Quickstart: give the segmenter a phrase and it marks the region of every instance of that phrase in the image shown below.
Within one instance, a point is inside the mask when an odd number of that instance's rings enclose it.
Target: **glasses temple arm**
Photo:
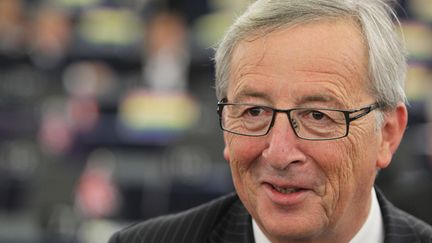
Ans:
[[[373,104],[367,107],[365,107],[355,111],[351,111],[349,114],[355,113],[356,112],[363,111],[362,113],[355,115],[357,116],[351,117],[349,119],[350,122],[358,119],[366,115],[375,109],[379,108],[381,106],[377,103],[375,104]]]

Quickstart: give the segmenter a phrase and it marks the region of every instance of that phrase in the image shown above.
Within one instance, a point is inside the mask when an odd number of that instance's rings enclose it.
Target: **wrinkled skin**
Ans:
[[[327,141],[313,141],[301,140],[295,135],[285,114],[278,113],[273,127],[269,134],[263,137],[247,137],[224,132],[225,143],[224,156],[230,164],[234,185],[240,198],[265,235],[273,242],[348,242],[361,227],[369,212],[371,197],[371,191],[375,178],[377,169],[387,167],[399,143],[406,125],[407,113],[405,105],[401,102],[396,109],[386,112],[384,122],[378,127],[375,111],[351,123],[348,137]],[[287,109],[295,107],[311,107],[349,109],[359,108],[376,102],[368,90],[370,83],[367,73],[368,54],[359,29],[350,19],[324,21],[306,24],[275,31],[262,37],[246,39],[239,43],[233,54],[227,98],[229,102],[243,102],[265,105],[280,109]],[[302,188],[301,192],[294,197],[286,198],[274,191],[273,184],[285,188]]]

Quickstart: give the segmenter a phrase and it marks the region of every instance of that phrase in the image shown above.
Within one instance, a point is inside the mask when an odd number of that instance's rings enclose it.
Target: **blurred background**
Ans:
[[[91,243],[106,242],[112,233],[127,224],[155,216],[185,209],[204,202],[233,190],[228,167],[222,156],[223,142],[216,113],[216,99],[214,92],[213,47],[226,28],[249,1],[210,0],[0,0],[0,243]],[[409,68],[407,80],[407,91],[410,102],[409,126],[401,146],[389,168],[381,172],[377,182],[388,197],[398,206],[432,224],[432,2],[428,0],[400,0],[400,14],[403,30],[409,50]]]

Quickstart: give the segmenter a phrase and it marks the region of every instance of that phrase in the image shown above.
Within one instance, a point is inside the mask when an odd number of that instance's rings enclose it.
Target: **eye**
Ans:
[[[324,113],[317,111],[311,111],[311,113],[310,113],[313,119],[318,120],[322,120],[326,115]]]
[[[265,110],[261,107],[252,107],[246,110],[247,115],[249,115],[255,117],[261,115],[264,111]]]
[[[334,120],[334,114],[330,111],[317,110],[313,110],[305,109],[301,114],[302,120],[305,121],[317,123],[319,122],[321,124],[329,122]]]

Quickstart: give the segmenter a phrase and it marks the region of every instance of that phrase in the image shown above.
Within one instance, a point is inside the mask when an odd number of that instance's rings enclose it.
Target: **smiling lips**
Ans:
[[[316,173],[312,170],[305,171],[292,169],[283,174],[265,170],[259,171],[263,174],[257,174],[259,187],[260,194],[263,200],[269,202],[278,207],[285,209],[291,208],[291,209],[305,206],[310,200],[315,200],[315,197],[321,195],[323,183],[320,174]]]
[[[304,190],[308,190],[311,188],[305,184],[307,182],[300,182],[298,181],[294,183],[292,182],[288,183],[284,180],[276,179],[272,179],[268,178],[263,180],[262,183],[267,185],[270,189],[274,190],[282,194],[289,194],[302,191]]]
[[[288,194],[300,191],[302,189],[298,188],[287,188],[279,187],[275,185],[272,184],[273,189],[274,189],[280,193],[284,194]]]
[[[277,205],[285,207],[289,207],[302,204],[306,200],[307,196],[312,189],[305,186],[298,184],[288,184],[274,181],[270,181],[272,180],[263,182],[264,188],[263,186],[265,192],[267,196],[271,201]]]

